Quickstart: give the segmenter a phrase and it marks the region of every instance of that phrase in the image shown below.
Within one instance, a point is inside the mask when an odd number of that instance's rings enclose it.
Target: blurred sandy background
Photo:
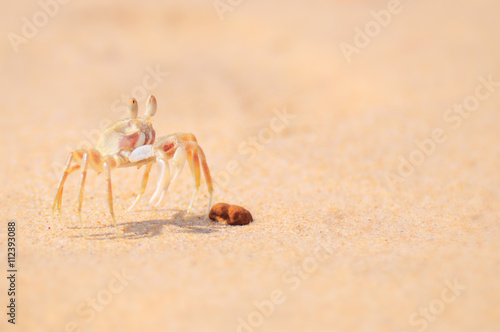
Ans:
[[[356,31],[375,19],[370,12],[389,9],[387,1],[233,1],[222,20],[212,1],[73,1],[59,5],[53,16],[15,51],[8,33],[22,36],[23,16],[29,21],[43,9],[37,1],[3,2],[1,11],[0,122],[0,187],[2,276],[6,269],[6,221],[17,221],[18,278],[17,325],[11,326],[2,312],[1,331],[495,331],[500,327],[500,246],[499,242],[500,176],[500,87],[493,88],[472,113],[449,113],[448,109],[474,95],[482,77],[500,83],[500,6],[497,1],[401,1],[399,12],[348,62],[339,45],[354,42]],[[204,185],[191,216],[182,216],[191,196],[192,182],[188,169],[172,187],[166,205],[154,210],[146,204],[155,187],[155,167],[146,196],[134,212],[126,212],[139,188],[142,170],[122,169],[112,172],[117,219],[126,236],[116,239],[107,210],[104,177],[89,171],[83,205],[85,222],[90,239],[82,239],[77,226],[76,203],[79,175],[71,175],[66,185],[61,218],[51,221],[50,208],[67,151],[92,140],[103,122],[122,118],[123,100],[135,94],[144,113],[145,93],[156,95],[159,107],[154,124],[159,135],[180,131],[194,132],[203,148],[218,185],[213,199],[248,207],[256,221],[245,227],[225,227],[202,219],[208,199]],[[410,175],[388,182],[388,176],[397,175],[401,158],[417,157],[417,143],[431,137],[434,129],[441,128],[446,138]],[[275,111],[285,110],[293,116],[282,131],[268,133]],[[225,186],[222,174],[234,161],[242,165]],[[0,282],[1,305],[6,311],[8,283],[3,276]],[[239,148],[257,136],[259,147],[246,152]],[[146,79],[151,71],[160,72],[157,82]],[[126,275],[121,283],[115,274]]]

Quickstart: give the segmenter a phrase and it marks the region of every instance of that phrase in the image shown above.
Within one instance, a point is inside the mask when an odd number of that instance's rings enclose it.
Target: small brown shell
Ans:
[[[253,217],[249,211],[242,207],[237,205],[232,205],[225,203],[216,203],[211,209],[209,214],[209,218],[214,221],[224,224],[229,225],[244,225],[248,224],[253,221]]]

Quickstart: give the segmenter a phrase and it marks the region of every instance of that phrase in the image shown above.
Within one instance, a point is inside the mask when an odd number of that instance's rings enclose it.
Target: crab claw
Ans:
[[[139,147],[138,147],[131,152],[129,156],[129,161],[133,163],[146,160],[155,156],[153,145],[144,145]]]

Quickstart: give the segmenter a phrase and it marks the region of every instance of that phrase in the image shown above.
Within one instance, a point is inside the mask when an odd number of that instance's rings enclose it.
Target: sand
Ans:
[[[499,138],[500,73],[499,4],[495,1],[402,1],[396,8],[385,1],[236,1],[220,18],[212,1],[72,2],[61,4],[51,17],[38,14],[42,9],[36,1],[4,4],[1,14],[3,41],[1,47],[0,195],[2,275],[7,275],[7,221],[16,222],[16,325],[9,324],[5,312],[0,323],[1,331],[495,331],[500,327],[500,231],[500,157]],[[188,166],[172,186],[164,206],[153,208],[148,205],[159,171],[154,167],[146,195],[133,212],[125,212],[138,193],[143,169],[128,168],[112,171],[116,216],[125,236],[117,238],[107,211],[105,177],[89,171],[82,210],[88,239],[81,238],[76,210],[79,174],[71,175],[65,187],[62,215],[52,220],[50,208],[68,150],[91,146],[105,125],[123,118],[124,101],[134,94],[143,114],[146,94],[154,94],[159,102],[154,124],[159,135],[182,131],[194,133],[204,150],[216,184],[214,201],[246,206],[256,220],[248,226],[228,227],[204,219],[208,196],[204,182],[191,215],[185,215],[193,186]],[[7,33],[22,35],[23,17],[32,22],[35,15],[40,28],[14,48]],[[1,305],[7,311],[9,281],[3,276],[0,283]],[[367,28],[371,36],[355,36]]]

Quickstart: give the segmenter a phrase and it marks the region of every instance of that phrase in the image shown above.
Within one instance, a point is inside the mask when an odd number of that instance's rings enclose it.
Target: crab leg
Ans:
[[[188,162],[190,166],[194,181],[195,189],[194,187],[193,192],[189,206],[186,213],[189,213],[193,205],[195,198],[200,186],[200,164],[198,154],[196,151],[188,151]],[[197,143],[197,140],[194,134],[190,133],[176,133],[175,136],[183,140],[192,142]]]
[[[207,209],[207,219],[211,206],[213,189],[213,185],[209,168],[203,151],[197,142],[195,135],[191,133],[174,133],[174,134],[161,138],[154,144],[157,149],[162,149],[164,152],[166,147],[176,148],[184,147],[188,154],[188,160],[193,176],[195,184],[188,212],[192,206],[198,190],[200,182],[200,162],[202,167],[209,195],[209,201]],[[168,149],[167,153],[172,150]]]
[[[213,185],[209,168],[203,151],[197,143],[193,141],[185,141],[181,144],[185,146],[186,150],[190,151],[196,154],[200,161],[206,182],[209,195],[209,201],[208,205],[206,218],[207,218],[211,207],[212,196],[213,190]],[[195,198],[193,196],[192,200]],[[196,178],[196,173],[195,176]]]
[[[84,237],[86,236],[85,232],[83,228],[82,215],[81,217],[82,204],[84,188],[87,171],[88,163],[88,154],[84,152],[82,160],[82,170],[80,186],[78,204],[78,209],[79,223],[81,232]]]
[[[173,168],[171,172],[171,182],[173,182],[178,176],[182,171],[186,161],[187,155],[187,153],[185,149],[181,147],[176,150],[172,159],[171,159],[173,163]]]
[[[61,204],[64,184],[69,174],[70,174],[80,168],[80,166],[78,165],[74,165],[70,167],[73,157],[73,153],[71,152],[68,157],[67,160],[65,169],[59,183],[55,198],[53,204],[52,209],[52,213],[53,215],[56,210],[60,212],[61,208]]]
[[[139,194],[133,203],[127,210],[128,211],[132,210],[134,207],[138,202],[144,193],[146,189],[147,183],[149,178],[149,174],[153,164],[151,163],[149,163],[146,167],[143,177],[140,192]]]
[[[200,170],[199,153],[202,157],[202,165],[209,192],[209,200],[208,211],[210,210],[211,204],[212,195],[213,187],[211,179],[210,172],[208,168],[204,154],[201,148],[198,144],[197,140],[194,134],[190,133],[176,133],[175,136],[187,142],[192,142],[192,145],[197,149],[189,151],[193,158],[191,161],[188,153],[188,161],[190,164],[194,179],[195,183],[195,188],[194,188],[190,204],[187,213],[191,210],[193,204],[200,185]]]
[[[202,167],[209,195],[209,200],[208,204],[206,218],[204,219],[207,219],[210,211],[212,198],[213,190],[213,185],[209,168],[203,150],[196,143]]]
[[[116,230],[117,234],[121,235],[124,233],[119,229],[118,229],[113,210],[113,206],[112,187],[111,176],[110,167],[108,163],[108,161],[107,161],[103,163],[103,165],[107,183],[108,199],[108,205],[112,220],[114,226]]]
[[[175,152],[172,158],[173,167],[170,172],[170,175],[166,174],[165,177],[168,176],[168,182],[159,182],[157,190],[161,188],[162,189],[160,197],[155,205],[155,206],[159,206],[162,202],[167,193],[169,186],[178,176],[181,172],[183,168],[186,161],[187,151],[183,148],[178,148]],[[162,161],[168,166],[168,161],[159,159]],[[168,167],[161,170],[168,173]],[[163,173],[162,176],[163,178]]]
[[[158,181],[157,187],[154,193],[149,202],[149,204],[153,204],[157,206],[161,203],[168,188],[170,184],[170,174],[168,162],[167,162],[165,157],[161,159],[157,159],[161,169],[160,173],[160,177]],[[157,202],[154,204],[155,200]]]
[[[189,213],[191,209],[200,186],[200,168],[199,159],[197,153],[194,151],[188,151],[188,155],[187,158],[193,177],[195,188],[194,188],[190,203],[188,208],[187,213]]]

